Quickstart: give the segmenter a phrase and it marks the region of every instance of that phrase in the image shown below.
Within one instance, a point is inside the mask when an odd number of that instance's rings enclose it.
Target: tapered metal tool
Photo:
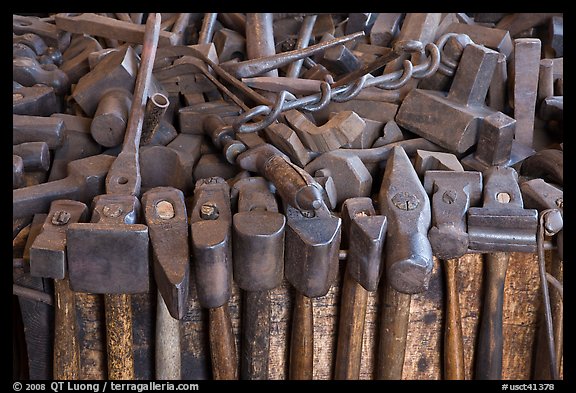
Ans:
[[[342,218],[344,230],[343,237],[348,247],[346,272],[343,279],[339,322],[338,339],[336,353],[335,379],[359,379],[366,310],[369,291],[376,291],[383,271],[383,254],[387,223],[386,216],[376,215],[371,199],[366,197],[348,198],[344,203],[342,209]]]

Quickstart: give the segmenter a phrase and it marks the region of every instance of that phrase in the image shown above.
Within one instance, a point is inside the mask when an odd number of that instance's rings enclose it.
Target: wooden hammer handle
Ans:
[[[232,325],[227,302],[219,307],[209,309],[209,337],[212,365],[213,378],[216,380],[238,380],[236,344],[234,334],[232,329]]]
[[[248,380],[267,380],[270,354],[270,334],[271,302],[269,290],[261,291],[245,291],[243,305],[242,334],[241,365],[241,379]]]
[[[444,379],[449,380],[465,380],[463,340],[459,301],[457,283],[457,275],[459,258],[445,260],[444,266],[445,268],[446,290],[446,325],[444,335]]]
[[[290,347],[290,356],[289,379],[294,380],[312,380],[313,374],[314,329],[313,328],[313,306],[312,299],[298,292],[295,294]]]
[[[132,380],[135,378],[134,365],[132,323],[132,317],[131,296],[127,294],[104,294],[106,326],[106,337],[108,361],[108,379],[113,380]]]
[[[54,279],[54,286],[55,299],[54,304],[55,308],[54,321],[55,325],[54,336],[54,363],[53,376],[55,380],[75,380],[79,378],[80,366],[80,350],[76,330],[75,293],[70,289],[69,280],[67,277],[63,279]]]
[[[343,278],[337,346],[335,372],[334,379],[339,380],[358,380],[360,373],[362,346],[368,296],[368,292],[356,281],[355,281],[346,270]]]
[[[504,287],[505,280],[509,259],[509,253],[505,252],[496,252],[485,255],[486,277],[484,303],[481,318],[477,351],[476,358],[476,379],[489,380],[498,380],[502,378],[503,334],[503,309]]]
[[[386,283],[385,287],[379,334],[378,359],[376,371],[376,378],[382,380],[401,380],[403,368],[406,346],[410,311],[411,295],[399,292],[392,288],[390,284]]]

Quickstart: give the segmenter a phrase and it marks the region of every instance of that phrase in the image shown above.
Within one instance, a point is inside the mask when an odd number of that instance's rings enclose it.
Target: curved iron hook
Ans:
[[[351,84],[343,91],[337,94],[332,94],[332,100],[335,102],[344,102],[354,98],[361,92],[364,87],[367,77],[367,75],[363,75],[362,77],[352,84]]]
[[[321,96],[319,100],[315,103],[303,106],[302,109],[312,112],[317,111],[322,109],[329,104],[332,98],[332,90],[329,82],[323,81],[320,86]]]
[[[441,60],[440,50],[436,45],[432,43],[428,43],[425,48],[425,52],[430,55],[429,66],[424,70],[417,72],[413,72],[412,77],[416,79],[422,79],[427,78],[431,76],[436,73],[439,67]]]
[[[248,114],[248,112],[243,115],[236,120],[233,125],[234,130],[239,133],[246,133],[259,131],[267,127],[277,120],[278,117],[283,110],[284,103],[289,92],[283,89],[279,94],[274,106],[271,108],[267,106],[258,106],[265,108],[261,110],[268,113],[260,113],[267,115],[264,119],[258,122],[248,124],[246,123],[257,115],[253,113]]]
[[[410,60],[403,60],[403,73],[398,79],[387,82],[384,82],[376,86],[385,90],[395,90],[400,88],[406,84],[411,78],[413,73],[413,66]]]

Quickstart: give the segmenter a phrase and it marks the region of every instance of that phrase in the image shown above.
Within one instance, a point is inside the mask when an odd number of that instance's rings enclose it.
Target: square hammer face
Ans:
[[[68,260],[74,262],[69,264],[69,272],[71,289],[78,292],[84,292],[100,294],[125,294],[140,293],[148,291],[149,283],[148,227],[141,224],[123,224],[79,223],[70,225],[67,234],[68,245],[67,250]]]

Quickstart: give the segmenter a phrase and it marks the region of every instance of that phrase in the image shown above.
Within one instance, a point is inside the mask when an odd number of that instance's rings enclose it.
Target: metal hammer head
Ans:
[[[284,235],[286,219],[284,215],[279,213],[276,200],[266,180],[260,177],[251,177],[240,180],[232,187],[238,191],[238,213],[234,214],[233,221],[234,280],[241,289],[252,291],[270,290],[280,285],[284,275]]]
[[[190,256],[188,241],[188,226],[187,215],[183,192],[173,187],[157,187],[149,190],[143,194],[142,201],[144,216],[148,229],[153,252],[154,270],[154,275],[157,286],[172,317],[176,319],[182,319],[186,310],[186,304],[188,296]]]
[[[196,183],[190,217],[191,235],[198,299],[202,307],[209,308],[220,307],[228,301],[231,293],[232,275],[232,261],[231,230],[232,218],[230,204],[230,188],[223,178],[216,177],[198,180]]]
[[[57,279],[61,279],[65,278],[67,272],[66,259],[66,233],[70,224],[85,220],[87,215],[87,207],[84,203],[72,200],[57,200],[52,203],[47,217],[42,227],[42,231],[36,238],[30,249],[30,274],[33,276]]]
[[[430,170],[425,173],[424,186],[428,194],[432,194],[432,226],[428,232],[428,236],[435,256],[445,260],[462,256],[467,253],[469,244],[466,223],[466,213],[471,205],[479,204],[482,194],[482,176],[480,172],[451,171],[434,171]]]
[[[538,211],[534,209],[524,209],[520,188],[517,182],[518,176],[514,168],[495,166],[484,172],[484,207],[471,207],[468,211],[468,218],[469,248],[475,252],[536,252],[536,238],[538,222]]]
[[[430,203],[427,195],[410,160],[402,147],[396,146],[388,160],[379,194],[379,201],[382,214],[388,218],[388,225],[386,245],[386,255],[387,277],[391,286],[399,292],[412,294],[425,291],[428,287],[433,265],[432,249],[427,236],[431,221]]]
[[[382,215],[376,215],[371,199],[367,197],[348,198],[342,205],[342,224],[348,240],[347,270],[353,279],[368,291],[376,291],[383,271],[383,255],[387,224],[387,218]]]
[[[140,224],[135,224],[139,214],[140,204],[136,197],[125,195],[101,195],[93,199],[92,223],[78,223],[70,225],[68,232],[68,259],[71,290],[82,292],[112,294],[123,294],[140,293],[148,291],[149,285],[149,239],[147,226]]]
[[[315,297],[324,296],[335,282],[338,267],[338,255],[341,236],[341,219],[331,214],[327,210],[317,210],[315,217],[306,217],[298,210],[288,205],[286,211],[287,221],[285,249],[285,275],[288,280],[299,292],[308,297]]]

